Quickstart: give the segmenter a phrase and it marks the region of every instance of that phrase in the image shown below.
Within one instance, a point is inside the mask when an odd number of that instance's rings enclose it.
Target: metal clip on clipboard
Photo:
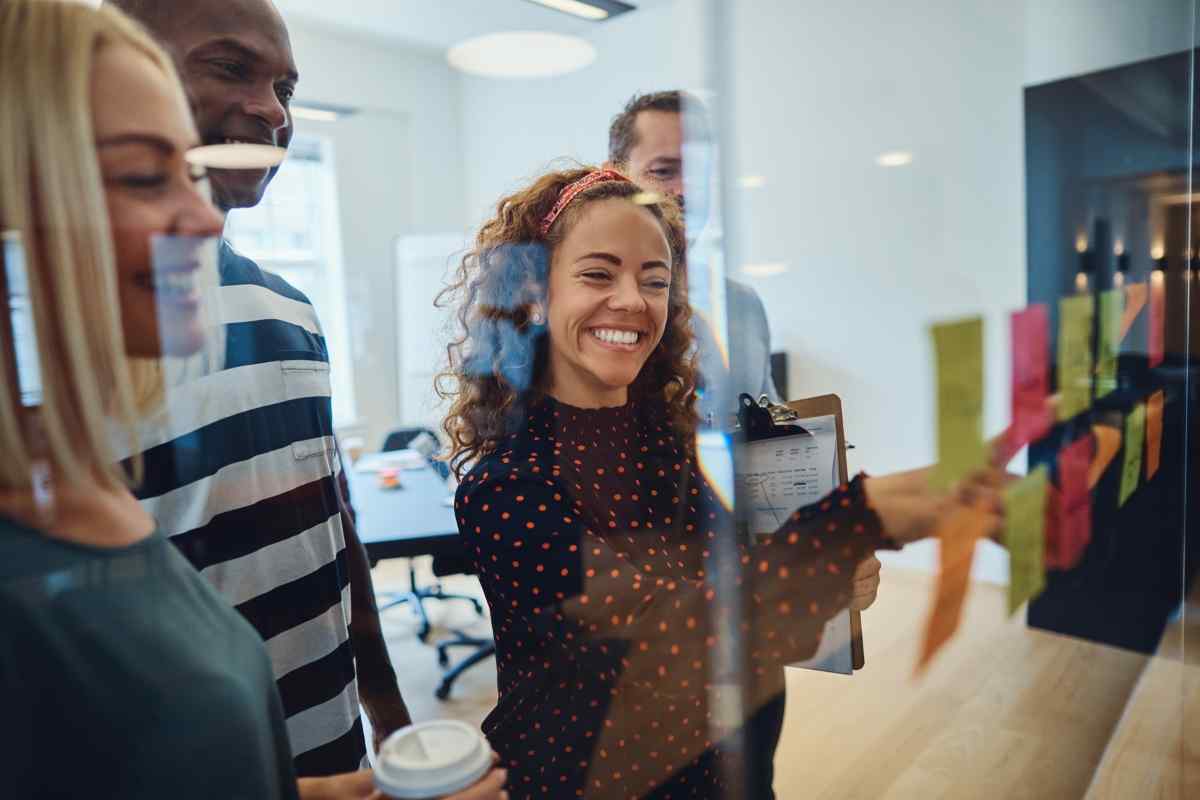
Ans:
[[[783,405],[772,403],[766,394],[761,395],[757,402],[748,393],[739,394],[738,431],[747,442],[783,436],[812,435],[796,421],[800,418],[797,412]]]

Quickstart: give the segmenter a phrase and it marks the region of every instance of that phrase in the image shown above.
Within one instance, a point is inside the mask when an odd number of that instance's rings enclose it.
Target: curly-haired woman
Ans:
[[[495,218],[484,225],[458,273],[460,338],[450,347],[451,367],[441,388],[454,401],[445,426],[452,443],[452,464],[463,478],[455,501],[460,533],[476,565],[492,612],[499,668],[499,702],[483,728],[509,769],[509,790],[519,797],[735,797],[741,791],[724,785],[723,745],[754,709],[730,721],[717,711],[717,654],[723,635],[746,620],[729,618],[733,604],[716,602],[723,575],[712,567],[713,543],[731,527],[729,513],[702,474],[694,445],[696,386],[678,209],[613,171],[578,169],[550,174],[500,202]],[[963,496],[930,490],[922,472],[876,478],[859,477],[816,505],[797,510],[775,534],[741,550],[736,563],[757,576],[751,612],[762,611],[744,643],[755,666],[753,705],[765,704],[782,689],[782,664],[812,656],[826,620],[850,603],[854,566],[874,552],[920,538]],[[989,471],[973,478],[977,496],[992,493],[999,478]]]

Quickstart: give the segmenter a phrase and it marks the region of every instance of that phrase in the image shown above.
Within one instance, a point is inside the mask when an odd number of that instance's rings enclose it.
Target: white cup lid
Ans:
[[[450,794],[471,786],[486,774],[491,764],[491,752],[487,741],[480,732],[465,723],[454,720],[437,720],[409,726],[395,732],[386,739],[379,752],[374,772],[375,785],[386,795],[401,800],[424,800]]]

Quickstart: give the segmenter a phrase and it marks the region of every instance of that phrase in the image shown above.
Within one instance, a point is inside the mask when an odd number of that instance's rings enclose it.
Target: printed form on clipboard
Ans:
[[[841,463],[837,419],[834,414],[790,419],[790,425],[803,432],[746,441],[737,446],[736,477],[739,484],[739,498],[749,505],[744,518],[752,535],[766,535],[778,529],[796,509],[818,502],[832,492],[841,481],[844,469]],[[827,622],[817,651],[812,658],[789,666],[846,674],[851,674],[856,665],[853,651],[854,631],[850,612],[847,608]]]

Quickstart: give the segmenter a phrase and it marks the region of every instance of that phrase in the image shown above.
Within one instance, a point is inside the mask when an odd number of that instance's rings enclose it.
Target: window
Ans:
[[[325,333],[331,364],[334,423],[339,427],[356,422],[354,386],[347,325],[340,231],[334,164],[331,143],[322,137],[297,135],[291,144],[289,153],[263,199],[256,207],[232,211],[226,225],[225,234],[235,248],[258,263],[263,269],[277,274],[306,295],[313,304]]]

